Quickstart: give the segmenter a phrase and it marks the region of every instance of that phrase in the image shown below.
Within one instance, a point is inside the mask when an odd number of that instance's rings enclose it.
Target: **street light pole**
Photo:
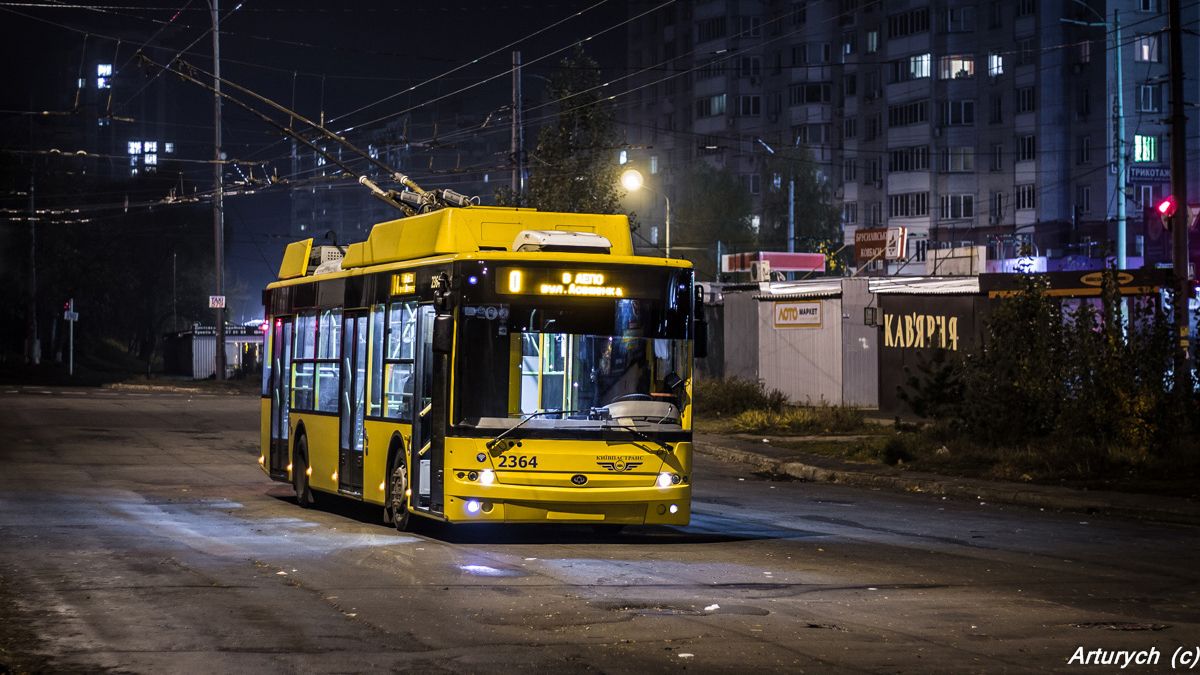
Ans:
[[[638,170],[631,168],[623,172],[620,178],[622,184],[628,191],[632,192],[644,188],[655,194],[662,196],[665,201],[665,257],[670,257],[671,245],[671,210],[669,197],[665,192],[661,192],[652,188],[645,184],[642,174]]]
[[[215,376],[217,380],[224,380],[226,367],[225,348],[225,316],[223,282],[223,207],[222,164],[222,133],[221,112],[222,108],[221,91],[219,32],[219,0],[211,0],[210,5],[213,28],[214,94],[213,101],[214,127],[214,154],[213,177],[214,182],[213,215],[216,293],[218,300],[216,309],[215,360]]]

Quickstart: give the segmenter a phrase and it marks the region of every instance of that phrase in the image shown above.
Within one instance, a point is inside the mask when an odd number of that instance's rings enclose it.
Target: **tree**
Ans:
[[[598,64],[577,45],[550,79],[548,94],[558,102],[557,120],[540,131],[536,148],[530,157],[531,176],[527,196],[519,201],[509,188],[496,191],[498,204],[525,205],[548,211],[614,214],[619,212],[621,192],[613,156],[618,141],[612,109],[601,95],[602,77]]]
[[[717,169],[704,162],[698,162],[684,173],[676,191],[672,214],[673,242],[693,260],[702,276],[716,269],[711,254],[706,251],[710,246],[715,253],[716,242],[720,241],[728,252],[753,250],[756,236],[751,227],[752,202],[748,191],[730,169]]]
[[[833,202],[829,181],[818,172],[809,149],[801,147],[782,147],[768,159],[765,167],[767,188],[763,201],[763,224],[759,232],[759,246],[767,250],[787,250],[788,198],[789,181],[794,181],[795,227],[795,250],[815,252],[823,249],[835,252],[841,245],[841,214]]]

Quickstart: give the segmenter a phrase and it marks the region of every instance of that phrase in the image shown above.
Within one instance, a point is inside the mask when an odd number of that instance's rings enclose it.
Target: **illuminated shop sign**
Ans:
[[[923,349],[928,348],[955,351],[959,349],[958,317],[939,314],[928,314],[916,312],[899,314],[885,312],[883,316],[884,338],[884,347],[893,348],[912,348]]]
[[[557,270],[514,268],[500,268],[497,278],[497,293],[509,294],[578,297],[613,298],[623,298],[628,295],[625,286],[619,279],[609,278],[617,276],[589,270]]]
[[[403,295],[415,293],[416,289],[414,272],[405,272],[391,275],[391,295]]]

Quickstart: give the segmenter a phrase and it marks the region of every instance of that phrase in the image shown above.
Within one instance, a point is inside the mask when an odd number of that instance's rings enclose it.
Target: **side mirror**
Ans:
[[[454,321],[452,315],[437,315],[434,320],[432,339],[432,349],[434,353],[441,354],[448,354],[452,351],[453,343],[453,331]]]
[[[703,287],[697,284],[695,287],[694,314],[695,318],[693,324],[694,341],[693,358],[705,358],[707,355],[708,333],[708,324],[705,318],[704,305],[704,291]]]

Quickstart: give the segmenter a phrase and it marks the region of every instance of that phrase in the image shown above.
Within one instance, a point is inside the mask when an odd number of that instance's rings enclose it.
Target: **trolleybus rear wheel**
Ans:
[[[304,508],[310,508],[316,504],[315,495],[309,484],[308,466],[308,446],[306,436],[301,435],[296,441],[293,477],[293,482],[298,505]]]

